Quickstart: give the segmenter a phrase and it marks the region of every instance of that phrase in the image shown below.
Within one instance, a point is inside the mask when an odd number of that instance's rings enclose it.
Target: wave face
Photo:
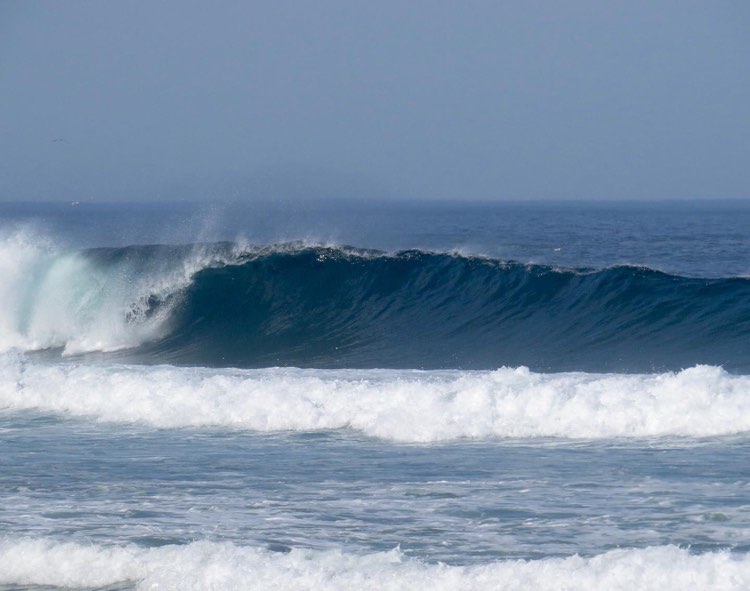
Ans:
[[[121,423],[139,423],[161,428],[210,427],[266,432],[350,429],[381,440],[424,443],[459,439],[528,438],[552,437],[586,439],[668,436],[691,437],[723,436],[750,432],[750,377],[732,375],[717,367],[700,366],[677,373],[638,375],[569,373],[540,375],[523,368],[491,371],[319,370],[276,368],[258,370],[58,364],[33,364],[22,357],[8,356],[0,359],[0,409],[12,411],[41,411]]]
[[[202,541],[184,545],[144,549],[133,546],[111,547],[26,539],[0,539],[0,585],[51,585],[69,588],[86,588],[122,585],[138,589],[209,589],[213,590],[268,589],[412,589],[446,590],[473,589],[515,590],[536,589],[624,590],[703,589],[741,590],[750,587],[750,558],[744,554],[733,555],[726,551],[696,555],[675,546],[660,546],[641,549],[614,550],[592,557],[549,558],[537,560],[505,560],[473,566],[451,566],[443,564],[428,564],[406,557],[400,550],[363,555],[348,554],[338,551],[320,551],[293,549],[287,553],[270,552],[263,549]]]
[[[720,365],[733,371],[750,372],[750,280],[745,278],[687,278],[638,267],[617,267],[600,270],[562,269],[475,257],[410,250],[394,253],[294,244],[252,249],[226,243],[196,246],[104,248],[59,255],[21,242],[17,236],[0,248],[0,272],[5,280],[0,290],[0,348],[40,349],[61,348],[65,354],[128,349],[127,360],[213,366],[258,367],[278,365],[329,368],[449,368],[482,369],[523,365],[542,371],[610,371],[641,372],[677,369],[698,364]]]

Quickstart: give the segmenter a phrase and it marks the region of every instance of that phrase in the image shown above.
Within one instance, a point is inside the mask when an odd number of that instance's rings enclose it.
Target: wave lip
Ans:
[[[7,538],[0,541],[0,585],[48,585],[82,588],[98,587],[130,582],[139,589],[210,589],[215,591],[242,589],[421,589],[430,590],[489,589],[509,591],[532,589],[567,589],[650,590],[689,589],[741,590],[750,587],[750,557],[746,554],[734,555],[725,551],[696,555],[675,546],[614,550],[589,558],[577,556],[531,560],[505,560],[473,566],[454,566],[424,563],[407,557],[399,550],[363,555],[346,554],[340,551],[318,551],[294,549],[287,553],[276,553],[257,548],[201,541],[184,545],[145,549],[133,546],[115,547],[61,543],[45,540]]]
[[[309,370],[277,368],[258,370],[238,370],[141,366],[44,365],[31,363],[21,356],[5,357],[0,366],[0,408],[13,412],[28,410],[91,418],[100,421],[147,424],[158,428],[213,427],[263,432],[350,429],[371,437],[400,442],[433,442],[459,439],[522,438],[548,437],[585,439],[649,437],[709,437],[750,432],[750,376],[734,376],[717,367],[699,366],[675,373],[633,375],[569,373],[557,374],[533,373],[525,367],[492,371]]]

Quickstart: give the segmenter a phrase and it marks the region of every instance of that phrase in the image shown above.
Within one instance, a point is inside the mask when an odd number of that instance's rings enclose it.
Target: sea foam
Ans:
[[[675,373],[643,374],[534,373],[525,368],[503,368],[495,371],[323,370],[280,368],[249,370],[162,366],[47,364],[31,361],[21,353],[0,356],[0,408],[10,411],[33,410],[121,423],[140,423],[160,428],[215,427],[263,432],[350,429],[372,437],[401,442],[430,442],[467,438],[597,438],[675,436],[702,437],[750,432],[750,376],[734,376],[717,367],[698,366]]]
[[[225,264],[234,257],[232,251],[209,245],[194,245],[177,249],[173,256],[162,256],[167,247],[134,247],[130,250],[96,249],[85,251],[65,251],[51,239],[29,229],[17,229],[11,233],[0,232],[0,352],[12,349],[30,350],[61,348],[65,355],[93,351],[112,351],[134,347],[161,337],[168,331],[168,319],[180,293],[191,281],[196,272],[208,266]],[[160,301],[159,309],[151,309],[151,301]],[[111,258],[105,264],[99,259],[107,253]],[[155,250],[154,257],[139,251]]]
[[[112,547],[26,539],[0,540],[0,585],[49,585],[73,588],[99,587],[129,582],[139,590],[186,590],[321,589],[398,590],[402,589],[440,591],[471,589],[516,590],[628,590],[711,589],[715,591],[747,589],[750,585],[750,557],[746,554],[734,555],[725,551],[696,555],[674,546],[616,550],[592,557],[575,556],[534,560],[506,560],[470,566],[454,566],[426,563],[407,557],[398,549],[366,555],[347,554],[340,551],[318,551],[294,549],[287,553],[270,552],[264,549],[201,541],[184,545],[145,549],[134,546]]]

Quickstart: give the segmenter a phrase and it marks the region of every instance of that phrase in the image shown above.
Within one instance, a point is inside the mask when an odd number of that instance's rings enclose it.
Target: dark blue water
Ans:
[[[370,251],[365,253],[337,248],[281,246],[270,251],[241,257],[231,265],[200,270],[182,293],[168,295],[166,303],[174,306],[168,335],[135,351],[134,359],[217,366],[252,367],[274,366],[371,368],[480,369],[525,365],[539,371],[613,371],[644,372],[689,367],[698,363],[720,365],[732,371],[750,371],[750,278],[685,278],[640,267],[616,267],[599,270],[558,268],[412,250],[388,254]],[[152,297],[149,313],[157,313],[162,302]],[[150,256],[175,256],[168,250]],[[121,250],[107,253],[122,256]]]

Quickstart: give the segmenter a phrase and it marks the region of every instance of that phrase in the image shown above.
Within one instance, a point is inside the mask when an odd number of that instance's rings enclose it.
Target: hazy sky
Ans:
[[[0,0],[0,200],[145,200],[322,196],[436,199],[607,199],[750,198],[750,3],[745,0],[500,1],[239,1],[235,2],[133,1],[48,2]]]

